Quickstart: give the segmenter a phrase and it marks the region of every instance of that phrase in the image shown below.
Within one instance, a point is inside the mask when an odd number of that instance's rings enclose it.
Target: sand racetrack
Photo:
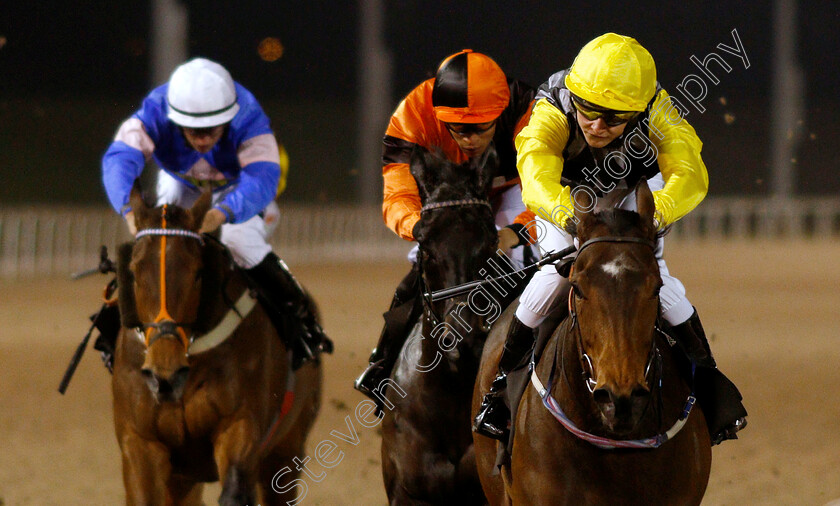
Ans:
[[[834,397],[840,385],[840,341],[836,321],[840,298],[840,242],[818,241],[814,242],[671,242],[665,252],[671,272],[683,281],[704,322],[720,367],[734,380],[744,394],[750,425],[739,440],[714,448],[712,474],[704,505],[824,505],[840,497],[840,402]],[[0,281],[0,464],[0,505],[107,505],[124,503],[118,447],[113,433],[109,377],[92,348],[87,352],[65,397],[55,391],[70,357],[88,325],[86,317],[97,308],[104,275],[79,281],[60,279]],[[336,353],[325,360],[325,394],[319,419],[309,439],[309,451],[325,438],[337,441],[345,457],[335,468],[323,470],[314,462],[311,469],[324,472],[320,482],[308,480],[309,490],[302,504],[347,505],[384,504],[377,430],[357,426],[360,443],[356,447],[329,436],[331,430],[347,431],[344,419],[364,397],[352,389],[352,379],[360,372],[380,331],[381,315],[397,282],[408,268],[406,262],[396,259],[383,263],[291,266],[319,302],[327,331],[336,341]],[[215,504],[220,489],[216,484],[205,488],[205,503]]]

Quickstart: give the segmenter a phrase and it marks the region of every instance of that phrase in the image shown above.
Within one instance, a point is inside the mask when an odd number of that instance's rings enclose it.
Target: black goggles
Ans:
[[[628,122],[638,115],[640,111],[617,111],[600,107],[575,95],[571,95],[572,101],[577,111],[581,113],[587,120],[594,121],[602,117],[606,125],[611,127],[620,125]]]
[[[445,123],[448,130],[454,135],[465,137],[475,134],[476,135],[484,134],[495,126],[496,122],[495,120],[489,122],[476,124],[470,123]]]

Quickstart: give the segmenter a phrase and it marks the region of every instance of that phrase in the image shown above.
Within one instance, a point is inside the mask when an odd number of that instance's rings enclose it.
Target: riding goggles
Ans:
[[[445,123],[448,130],[454,135],[462,137],[467,137],[473,135],[481,135],[487,132],[495,126],[496,122],[495,120],[484,123]]]
[[[600,107],[573,94],[571,96],[575,108],[579,112],[588,120],[595,121],[602,117],[607,126],[614,127],[628,122],[638,115],[640,111],[617,111]]]

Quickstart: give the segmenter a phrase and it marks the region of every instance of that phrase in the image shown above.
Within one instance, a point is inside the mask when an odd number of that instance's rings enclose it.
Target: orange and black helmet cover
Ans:
[[[505,74],[496,62],[488,56],[465,49],[444,59],[440,65],[436,74],[432,94],[432,100],[436,117],[441,121],[448,123],[484,123],[496,119],[509,104],[510,91]]]

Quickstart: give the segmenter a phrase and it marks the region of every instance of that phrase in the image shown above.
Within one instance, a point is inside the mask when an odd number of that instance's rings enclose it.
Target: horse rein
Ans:
[[[623,448],[654,449],[671,439],[683,428],[696,401],[693,388],[687,398],[682,411],[675,423],[666,431],[651,437],[632,440],[616,440],[592,434],[577,427],[561,409],[559,402],[550,394],[557,363],[556,356],[559,347],[555,344],[555,356],[550,370],[547,386],[544,386],[537,375],[535,360],[532,354],[531,365],[531,381],[540,396],[544,406],[567,430],[577,437],[601,449],[618,449]],[[588,391],[593,394],[597,382],[593,378],[594,372],[591,360],[584,350],[579,322],[575,310],[576,296],[572,287],[569,297],[570,330],[577,329],[578,350],[585,383]],[[635,243],[649,246],[653,251],[657,250],[655,242],[640,238],[604,236],[588,240],[578,248],[577,254],[592,244],[601,242],[618,243]],[[645,370],[646,382],[654,363],[658,364],[659,376],[659,385],[661,389],[661,355],[656,345],[656,340],[652,339],[651,348]],[[653,329],[668,337],[656,323]],[[692,379],[695,367],[692,361]],[[566,339],[562,343],[565,348]],[[661,316],[658,313],[657,322]]]
[[[135,235],[135,241],[145,237],[161,237],[160,254],[160,310],[153,323],[147,323],[141,324],[145,334],[144,342],[147,348],[157,339],[166,335],[174,335],[178,337],[184,346],[185,350],[189,350],[190,340],[184,329],[192,326],[192,324],[178,323],[170,316],[166,306],[166,255],[167,237],[174,236],[196,239],[203,247],[204,243],[203,237],[195,231],[180,229],[169,229],[166,222],[167,210],[167,205],[163,204],[161,214],[161,227],[141,230]],[[138,328],[138,338],[140,333]]]
[[[596,382],[594,378],[594,368],[591,359],[586,352],[583,346],[582,336],[580,327],[576,312],[576,297],[573,286],[570,290],[568,301],[568,308],[571,321],[572,330],[576,332],[578,342],[578,346],[585,384],[590,393],[594,393]],[[645,239],[634,237],[608,236],[603,236],[590,239],[586,241],[578,248],[577,253],[578,258],[584,249],[594,244],[600,243],[641,244],[650,247],[655,253],[656,247],[656,242]],[[660,356],[653,339],[645,370],[645,378],[647,379],[655,358]]]
[[[487,207],[492,213],[493,207],[487,199],[471,198],[466,199],[450,200],[426,204],[421,207],[420,213],[443,208],[475,205]],[[428,313],[426,317],[431,322],[433,326],[437,326],[442,320],[434,309],[432,303],[431,290],[426,289],[427,285],[424,272],[422,268],[422,261],[418,262],[420,270],[421,295],[424,307]],[[420,249],[423,249],[421,245]]]
[[[583,374],[584,382],[589,392],[594,393],[597,382],[595,379],[594,367],[591,359],[584,349],[581,330],[576,311],[574,288],[570,288],[568,309],[571,320],[571,329],[576,335],[578,343],[579,358],[581,363]],[[658,349],[656,345],[655,339],[652,339],[647,361],[644,372],[646,382],[650,385],[649,377],[652,367],[655,362],[661,366],[661,357]],[[658,330],[659,326],[657,324],[654,328]]]

